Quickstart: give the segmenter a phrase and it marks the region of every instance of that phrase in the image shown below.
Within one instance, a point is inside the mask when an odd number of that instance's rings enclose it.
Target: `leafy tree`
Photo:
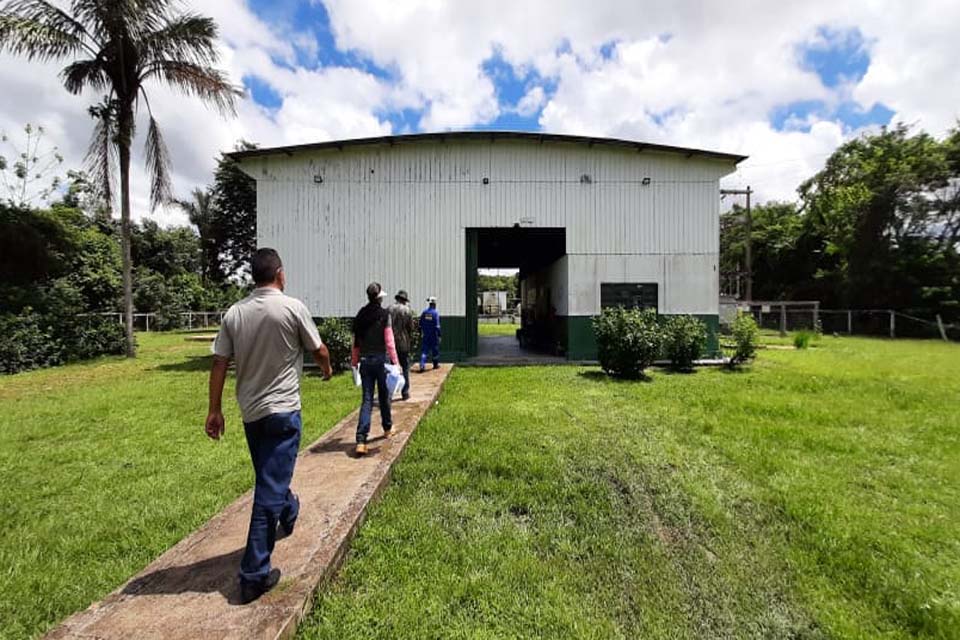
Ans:
[[[41,146],[45,131],[42,126],[35,127],[29,123],[24,126],[25,142],[23,146],[16,145],[6,133],[0,133],[0,141],[8,148],[6,153],[0,154],[0,185],[6,193],[6,202],[15,207],[26,207],[34,201],[48,201],[53,193],[59,188],[61,179],[57,172],[64,159],[56,146],[51,147]]]
[[[516,273],[511,275],[493,275],[479,274],[477,282],[478,292],[493,291],[506,291],[510,297],[519,297],[519,274]]]
[[[256,182],[240,169],[239,165],[226,154],[222,154],[215,172],[214,183],[212,188],[213,222],[211,230],[215,245],[219,248],[220,267],[224,278],[237,277],[243,282],[249,279],[249,258],[256,249]],[[241,140],[235,149],[239,151],[255,149],[257,145]]]
[[[91,150],[94,157],[109,152],[115,146],[119,160],[124,299],[128,356],[134,357],[130,198],[130,157],[135,125],[135,115],[141,98],[147,107],[149,120],[146,142],[147,168],[152,180],[151,195],[152,206],[170,200],[169,154],[150,107],[146,87],[149,81],[161,81],[188,95],[195,96],[226,113],[234,113],[234,101],[239,92],[215,66],[218,58],[215,42],[218,30],[212,19],[193,14],[177,14],[171,8],[171,0],[73,0],[68,11],[42,0],[11,0],[0,9],[0,47],[30,60],[73,60],[60,72],[65,88],[77,96],[87,87],[106,93],[105,111],[98,117],[99,139],[107,144],[94,144]],[[94,163],[103,168],[109,164],[107,157]]]
[[[190,221],[198,230],[201,256],[200,262],[202,278],[205,284],[214,283],[221,284],[226,280],[221,255],[221,235],[217,212],[213,205],[213,196],[207,189],[193,189],[191,200],[182,200],[176,201],[187,214]]]
[[[942,233],[934,192],[949,186],[950,171],[944,146],[925,132],[911,135],[906,125],[899,124],[891,128],[883,128],[879,134],[858,138],[841,145],[827,161],[824,169],[801,185],[799,191],[806,210],[806,222],[809,232],[821,238],[826,259],[821,269],[834,271],[840,287],[840,303],[851,307],[894,306],[898,296],[887,294],[899,287],[894,277],[898,249],[904,243],[916,238],[932,239]]]
[[[185,273],[200,273],[201,261],[199,239],[190,227],[180,227],[162,228],[155,221],[145,220],[140,224],[133,227],[132,258],[137,265],[151,270],[168,279]]]
[[[120,292],[120,258],[119,245],[111,229],[105,230],[78,210],[59,205],[47,210],[23,210],[0,206],[0,312],[18,313],[28,306],[47,313],[50,306],[57,306],[60,312],[68,314],[89,311],[115,310]],[[77,299],[72,309],[66,310],[58,300]],[[51,293],[52,288],[59,288],[58,294]],[[73,293],[65,293],[65,286]]]
[[[896,308],[928,318],[938,313],[949,319],[960,318],[960,130],[955,129],[941,142],[924,133],[912,134],[905,126],[900,125],[842,144],[826,163],[823,170],[800,186],[801,207],[786,203],[768,203],[753,210],[754,295],[756,299],[817,299],[827,306],[862,308]],[[736,207],[721,218],[721,271],[743,271],[744,237],[742,210]]]

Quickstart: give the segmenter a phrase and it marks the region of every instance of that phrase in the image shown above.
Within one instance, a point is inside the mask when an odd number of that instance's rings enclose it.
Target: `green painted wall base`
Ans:
[[[597,360],[597,347],[592,325],[592,316],[568,316],[560,318],[562,342],[569,360]],[[708,333],[706,352],[707,357],[716,357],[720,355],[719,338],[719,315],[693,314],[706,324]]]
[[[461,362],[467,358],[467,319],[462,316],[444,316],[441,309],[441,326],[442,330],[441,351],[441,360],[449,362]]]
[[[597,347],[592,325],[592,316],[559,316],[558,339],[566,354],[566,359],[575,361],[586,360],[592,361],[597,359]],[[462,362],[470,357],[468,350],[468,318],[461,316],[441,316],[442,329],[441,360],[448,362]],[[717,357],[721,355],[719,345],[719,315],[694,314],[707,325],[708,336],[706,357]],[[318,323],[321,318],[313,318]],[[353,319],[345,318],[348,323]]]

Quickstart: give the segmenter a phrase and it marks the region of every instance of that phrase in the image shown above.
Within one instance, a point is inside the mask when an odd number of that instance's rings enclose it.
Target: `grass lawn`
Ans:
[[[960,346],[937,343],[825,337],[807,351],[762,350],[759,362],[741,374],[712,369],[685,375],[655,371],[648,382],[622,383],[581,367],[462,369],[453,371],[439,403],[424,420],[394,473],[391,485],[362,528],[342,573],[324,593],[300,632],[301,638],[960,638]]]
[[[0,571],[0,638],[26,638],[42,633],[67,615],[102,597],[252,486],[252,471],[230,380],[225,394],[226,438],[219,445],[208,440],[202,430],[206,409],[209,344],[187,343],[180,334],[138,334],[141,355],[134,361],[116,358],[0,378],[0,522]],[[347,375],[326,383],[313,376],[304,380],[304,441],[312,441],[357,405],[357,394]]]
[[[504,335],[515,336],[516,332],[520,327],[520,324],[510,324],[504,323],[500,324],[484,323],[478,323],[478,334],[481,336],[495,336]]]

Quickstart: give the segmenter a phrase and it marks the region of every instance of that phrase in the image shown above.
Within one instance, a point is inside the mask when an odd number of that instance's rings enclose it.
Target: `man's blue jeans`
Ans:
[[[298,451],[302,427],[300,411],[270,414],[259,420],[244,424],[246,437],[256,477],[253,506],[246,548],[241,562],[240,579],[247,582],[261,582],[271,571],[270,559],[275,543],[278,522],[282,522],[285,528],[292,529],[299,513],[299,502],[289,488],[293,473]]]
[[[374,391],[374,387],[376,387],[383,430],[388,431],[392,428],[391,407],[391,400],[387,386],[386,355],[373,355],[371,356],[362,356],[360,360],[360,371],[362,391],[362,400],[356,436],[356,443],[365,443],[369,433],[372,415]]]
[[[398,359],[404,375],[404,385],[401,392],[402,398],[408,398],[410,390],[410,352],[398,351]]]

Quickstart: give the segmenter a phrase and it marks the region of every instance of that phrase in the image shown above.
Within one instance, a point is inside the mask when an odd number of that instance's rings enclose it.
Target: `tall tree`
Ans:
[[[249,259],[256,248],[256,181],[242,171],[236,162],[224,153],[218,162],[212,191],[214,218],[213,233],[220,248],[221,264],[225,277],[248,277]],[[241,140],[235,148],[239,151],[255,149],[257,145]]]
[[[41,146],[45,132],[44,127],[28,124],[24,128],[25,140],[22,146],[15,143],[6,132],[0,132],[0,143],[7,148],[0,151],[0,188],[4,193],[6,204],[16,208],[25,208],[38,201],[45,202],[56,192],[61,183],[61,177],[56,173],[64,160],[57,147]]]
[[[233,114],[238,91],[215,66],[218,56],[215,45],[217,30],[214,20],[196,14],[175,12],[171,0],[73,0],[68,11],[42,0],[12,0],[0,8],[0,48],[33,60],[73,60],[60,72],[65,88],[75,95],[89,88],[106,94],[110,112],[108,121],[119,160],[124,302],[128,357],[134,357],[130,203],[130,161],[136,115],[141,99],[147,108],[149,123],[145,142],[147,171],[151,174],[151,207],[170,200],[169,154],[150,106],[146,88],[150,82],[164,83],[189,96],[197,97],[226,114]]]
[[[811,232],[824,239],[823,252],[834,260],[839,282],[844,282],[841,303],[855,307],[896,306],[896,300],[884,294],[899,287],[891,267],[896,261],[898,248],[913,240],[937,235],[939,224],[935,193],[949,185],[949,167],[943,145],[931,136],[922,132],[912,135],[906,125],[898,124],[877,134],[854,139],[840,146],[827,161],[824,169],[800,186],[799,191],[806,210],[806,222]]]
[[[214,284],[221,284],[226,280],[222,265],[221,246],[217,212],[214,207],[212,194],[207,190],[198,188],[193,190],[191,200],[178,200],[177,204],[187,213],[190,223],[196,227],[199,235],[201,254],[201,261],[200,268],[202,281],[205,285]]]

